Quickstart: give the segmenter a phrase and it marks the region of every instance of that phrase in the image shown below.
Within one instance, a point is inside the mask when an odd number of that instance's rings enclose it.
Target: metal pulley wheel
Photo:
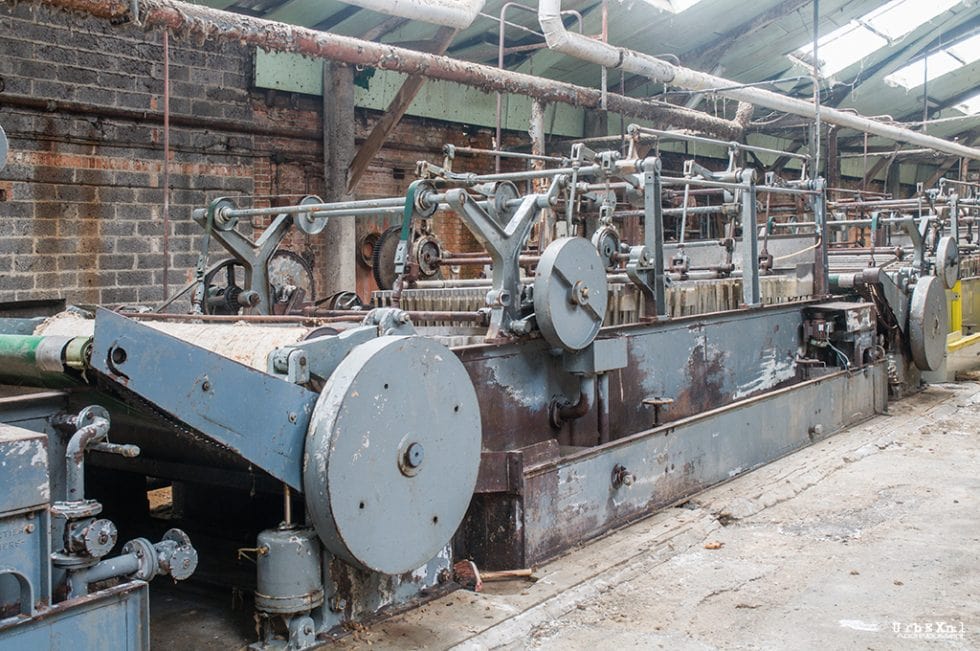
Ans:
[[[536,269],[534,285],[534,308],[538,326],[545,339],[554,346],[573,351],[584,349],[595,339],[602,325],[608,300],[606,274],[603,261],[591,241],[578,237],[557,239],[547,247]]]
[[[423,235],[416,241],[412,247],[412,255],[418,266],[419,277],[425,279],[430,279],[438,276],[440,269],[438,261],[442,258],[441,244],[433,235]]]
[[[216,265],[205,275],[204,282],[208,295],[202,306],[204,313],[210,315],[233,315],[241,313],[243,305],[238,298],[246,291],[245,284],[245,268],[235,258],[228,258],[221,261]]]
[[[613,270],[617,265],[615,258],[615,254],[619,253],[620,245],[620,240],[617,230],[611,226],[602,226],[594,233],[591,241],[598,252],[607,271]]]
[[[267,271],[270,284],[272,288],[274,302],[287,302],[291,294],[295,289],[300,288],[304,290],[304,301],[313,303],[316,299],[315,292],[315,279],[313,271],[308,261],[300,255],[288,250],[282,249],[276,251],[268,262]]]
[[[909,319],[910,346],[914,363],[920,370],[933,371],[939,369],[945,356],[949,318],[945,292],[940,279],[935,276],[923,276],[917,281],[912,294]]]
[[[522,197],[515,183],[508,181],[502,181],[495,184],[491,202],[489,206],[489,212],[497,221],[502,226],[507,224],[513,216],[517,209],[517,206],[508,207],[509,203]]]
[[[307,235],[316,235],[323,231],[327,224],[328,220],[326,217],[318,218],[314,218],[310,212],[301,212],[295,214],[293,218],[294,224],[300,231]],[[299,205],[311,205],[324,203],[321,199],[314,195],[308,195],[299,202]]]
[[[953,237],[948,236],[944,236],[940,238],[937,249],[936,262],[936,274],[942,281],[945,289],[952,289],[955,284],[959,279],[959,254],[957,242]]]
[[[395,256],[400,236],[401,226],[397,225],[388,228],[381,233],[374,245],[372,260],[372,274],[380,290],[391,290],[396,279],[395,266]]]
[[[208,289],[209,297],[203,304],[204,314],[231,315],[240,314],[243,307],[249,307],[248,302],[239,300],[243,293],[251,288],[246,287],[244,266],[234,258],[227,258],[216,264],[205,276],[205,285]],[[315,300],[315,283],[313,271],[308,262],[296,253],[286,250],[278,250],[272,256],[267,265],[267,270],[273,302],[288,300],[288,295],[295,288],[300,287],[304,289],[306,302]]]
[[[382,336],[354,348],[328,379],[313,411],[304,457],[303,486],[310,517],[323,544],[333,554],[360,569],[398,575],[420,567],[445,548],[461,522],[472,498],[480,462],[481,422],[476,393],[465,367],[451,351],[433,340],[416,336]]]
[[[392,289],[396,280],[395,265],[395,256],[401,235],[401,225],[396,225],[389,228],[380,234],[374,246],[372,261],[372,272],[379,289],[386,290]],[[437,238],[430,234],[423,234],[415,239],[410,245],[407,262],[413,262],[417,265],[419,278],[424,279],[438,278],[440,269],[437,261],[441,258],[442,252],[441,244]]]

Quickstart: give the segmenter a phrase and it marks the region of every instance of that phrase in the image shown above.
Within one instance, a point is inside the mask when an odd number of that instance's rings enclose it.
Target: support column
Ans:
[[[742,191],[741,221],[742,231],[742,272],[743,306],[752,308],[761,306],[761,291],[759,275],[758,232],[756,202],[755,173],[752,169],[743,171],[739,180],[746,187]]]
[[[324,159],[325,201],[341,201],[353,198],[347,190],[348,169],[355,154],[354,123],[354,92],[352,67],[341,63],[325,63],[323,69],[323,147]],[[330,218],[325,230],[317,237],[322,238],[321,257],[318,266],[324,275],[318,280],[318,296],[325,297],[342,290],[354,290],[356,286],[356,228],[355,218],[348,217]]]
[[[541,156],[546,155],[546,133],[545,120],[546,104],[535,99],[532,103],[528,132],[531,142],[531,154]],[[537,245],[540,252],[544,251],[554,238],[555,234],[555,220],[554,211],[550,208],[546,208],[541,211],[537,226]],[[547,191],[550,179],[537,179],[533,182],[533,189],[535,193],[542,193]],[[536,160],[531,162],[531,167],[535,169],[544,169],[545,165],[544,161]],[[497,148],[503,149],[502,144],[497,142]]]
[[[841,188],[841,173],[838,140],[839,129],[835,126],[831,126],[828,130],[827,141],[826,170],[825,178],[827,179],[827,185],[831,188]],[[818,171],[812,170],[812,178],[819,176]]]

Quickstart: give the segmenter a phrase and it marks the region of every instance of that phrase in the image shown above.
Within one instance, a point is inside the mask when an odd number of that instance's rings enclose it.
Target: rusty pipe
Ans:
[[[441,0],[344,0],[345,3],[387,15],[444,26],[451,27],[462,30],[468,28],[483,9],[486,0],[457,0],[453,1]]]
[[[86,450],[93,444],[103,439],[107,436],[109,428],[109,421],[100,417],[94,417],[91,423],[80,428],[72,435],[66,447],[65,457],[66,461],[66,501],[73,502],[84,500],[84,458]]]
[[[140,22],[147,28],[163,28],[192,41],[219,39],[261,48],[268,51],[289,52],[310,57],[428,77],[494,91],[530,96],[546,102],[563,103],[585,108],[598,108],[601,104],[601,91],[451,58],[229,12],[175,0],[139,0]],[[665,120],[675,125],[737,139],[743,131],[737,123],[700,112],[610,93],[607,108],[613,112],[655,120]],[[42,0],[40,4],[73,12],[81,12],[116,23],[131,17],[130,2],[120,0]]]
[[[511,8],[516,8],[532,13],[537,13],[535,8],[516,2],[506,2],[501,8],[499,14],[498,37],[498,58],[497,65],[498,69],[504,70],[506,18],[506,12]],[[496,94],[495,141],[495,147],[498,149],[502,148],[502,111],[503,95],[499,90]],[[565,10],[562,15],[575,15],[578,20],[579,32],[582,33],[583,23],[581,12]],[[495,158],[495,172],[500,173],[501,157],[499,153]],[[547,47],[547,43],[541,43],[539,47]]]
[[[614,68],[645,77],[655,82],[695,91],[714,91],[723,97],[799,116],[818,119],[822,122],[854,130],[975,160],[980,158],[980,149],[960,144],[835,108],[817,106],[813,103],[757,87],[747,87],[731,80],[677,65],[637,51],[619,47],[566,30],[560,17],[561,0],[539,0],[539,22],[550,48],[563,54],[610,68]]]
[[[595,376],[583,375],[580,380],[580,393],[577,402],[572,404],[566,401],[557,399],[552,401],[549,412],[552,424],[555,428],[560,428],[566,421],[580,419],[591,411],[596,395],[596,380]]]

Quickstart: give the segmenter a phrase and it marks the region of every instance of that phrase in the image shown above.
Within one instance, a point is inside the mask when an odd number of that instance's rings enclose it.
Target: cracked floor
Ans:
[[[965,383],[935,387],[890,406],[889,413],[702,494],[681,508],[670,509],[591,544],[535,571],[536,582],[489,584],[485,593],[458,592],[346,639],[343,645],[400,648],[606,649],[611,648],[718,649],[915,649],[924,647],[970,649],[980,647],[980,435],[980,384]]]

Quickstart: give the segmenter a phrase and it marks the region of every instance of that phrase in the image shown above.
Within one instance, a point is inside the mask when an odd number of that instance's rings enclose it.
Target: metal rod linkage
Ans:
[[[809,155],[758,146],[748,145],[735,141],[726,141],[700,136],[679,131],[670,131],[651,128],[631,123],[628,128],[629,134],[644,134],[659,139],[676,140],[721,146],[738,150],[749,151],[756,153],[764,153],[806,160]]]

